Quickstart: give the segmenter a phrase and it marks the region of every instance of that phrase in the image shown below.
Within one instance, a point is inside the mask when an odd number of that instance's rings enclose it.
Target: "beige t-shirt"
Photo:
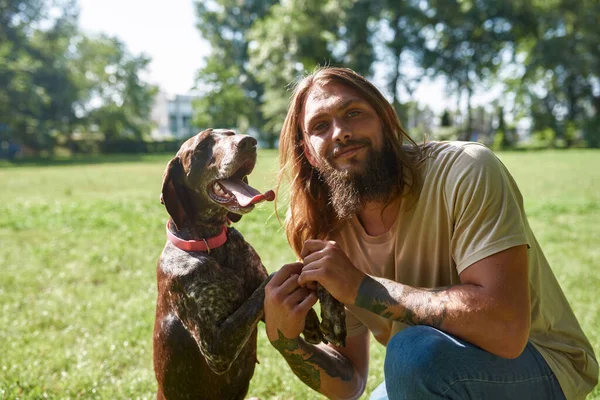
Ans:
[[[512,177],[504,166],[489,149],[479,143],[453,142],[432,142],[426,150],[427,158],[420,171],[423,184],[418,198],[413,201],[404,201],[394,224],[388,232],[379,236],[369,236],[355,217],[331,234],[330,239],[336,241],[358,268],[370,275],[385,278],[416,287],[432,288],[458,284],[460,273],[474,263],[493,254],[518,245],[528,244],[531,315],[530,341],[535,345],[557,377],[567,399],[582,399],[594,388],[598,378],[598,365],[593,352],[530,228],[524,210],[522,197]],[[393,335],[408,326],[382,317],[351,304],[347,309],[348,336],[353,336],[369,329],[380,343],[385,345]]]

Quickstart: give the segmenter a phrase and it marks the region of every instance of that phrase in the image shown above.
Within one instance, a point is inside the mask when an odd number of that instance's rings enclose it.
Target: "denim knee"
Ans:
[[[402,380],[405,378],[411,379],[413,375],[418,374],[419,360],[431,349],[425,348],[425,337],[428,333],[428,327],[424,326],[415,326],[407,328],[393,336],[388,343],[386,347],[386,354],[384,368],[386,379],[389,377]]]
[[[409,327],[397,334],[388,342],[384,367],[386,392],[390,400],[400,399],[427,400],[447,398],[458,399],[470,398],[481,399],[529,399],[533,398],[556,399],[565,399],[556,377],[532,344],[528,344],[522,355],[516,359],[503,359],[477,347],[461,339],[428,326]]]
[[[440,385],[439,366],[439,356],[444,357],[439,346],[443,345],[438,335],[439,331],[427,326],[414,326],[403,330],[395,335],[387,345],[384,369],[386,385],[390,399],[397,398],[425,398],[429,395],[433,395],[437,392],[445,390]]]

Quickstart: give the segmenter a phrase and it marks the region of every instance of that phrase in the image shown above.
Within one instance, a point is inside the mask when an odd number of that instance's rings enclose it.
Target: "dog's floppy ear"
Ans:
[[[183,185],[183,166],[179,157],[174,157],[168,164],[163,175],[162,190],[160,198],[162,204],[164,204],[177,229],[181,228],[184,221],[188,216],[186,211],[189,209],[188,199],[185,193],[185,189]]]

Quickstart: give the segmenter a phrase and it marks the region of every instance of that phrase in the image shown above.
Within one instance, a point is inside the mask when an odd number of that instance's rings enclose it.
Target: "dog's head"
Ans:
[[[184,221],[195,222],[199,216],[206,224],[224,218],[225,214],[234,222],[253,209],[255,204],[264,200],[273,200],[274,194],[271,190],[264,194],[248,185],[247,177],[253,170],[257,159],[256,140],[250,136],[236,134],[232,131],[208,129],[187,140],[181,147],[175,157],[169,162],[163,175],[163,179],[161,199],[177,228],[180,230]]]

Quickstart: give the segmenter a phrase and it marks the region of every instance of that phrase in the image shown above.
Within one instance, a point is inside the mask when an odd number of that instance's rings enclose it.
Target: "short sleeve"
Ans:
[[[347,337],[352,337],[357,335],[369,329],[365,325],[357,318],[346,307],[346,323]]]
[[[459,274],[469,266],[489,256],[512,247],[528,243],[523,209],[522,198],[514,181],[503,164],[489,149],[480,144],[466,144],[450,168],[445,185],[446,196],[453,225],[451,244],[451,252]]]

